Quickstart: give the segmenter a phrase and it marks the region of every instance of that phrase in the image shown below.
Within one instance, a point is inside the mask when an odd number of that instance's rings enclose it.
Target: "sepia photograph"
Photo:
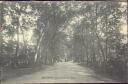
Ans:
[[[128,83],[128,25],[127,27],[128,21],[128,12],[127,0],[106,0],[104,1],[100,0],[98,1],[0,1],[0,84],[32,84],[55,83]]]

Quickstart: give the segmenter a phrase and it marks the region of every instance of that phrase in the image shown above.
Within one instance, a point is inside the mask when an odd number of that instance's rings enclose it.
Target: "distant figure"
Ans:
[[[67,61],[65,57],[65,63]]]

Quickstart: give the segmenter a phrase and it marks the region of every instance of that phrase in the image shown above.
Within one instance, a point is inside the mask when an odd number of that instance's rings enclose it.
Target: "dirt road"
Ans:
[[[51,66],[44,70],[28,75],[24,75],[20,77],[10,79],[6,81],[2,82],[2,84],[16,84],[31,83],[102,83],[106,82],[107,83],[112,82],[116,82],[112,80],[107,78],[102,77],[94,73],[94,71],[86,67],[83,67],[75,63],[71,62],[61,62],[56,64],[52,66]]]

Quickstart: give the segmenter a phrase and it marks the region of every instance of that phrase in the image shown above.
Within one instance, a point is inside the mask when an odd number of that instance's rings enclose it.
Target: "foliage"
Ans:
[[[127,42],[126,44],[122,41],[125,37],[121,32],[121,27],[123,23],[122,19],[126,18],[126,7],[121,5],[121,2],[102,1],[94,2],[80,2],[82,1],[75,2],[71,1],[67,2],[66,1],[62,2],[42,2],[44,3],[36,2],[16,2],[12,3],[3,1],[0,5],[1,13],[0,11],[1,19],[1,27],[0,31],[2,31],[0,34],[0,60],[2,67],[7,67],[12,66],[13,68],[24,67],[29,66],[35,64],[53,64],[67,57],[69,60],[93,67],[95,70],[102,71],[105,73],[111,74],[119,77],[125,79],[127,74],[126,72],[128,60],[126,50],[127,46]],[[122,10],[122,6],[123,7],[124,10]]]

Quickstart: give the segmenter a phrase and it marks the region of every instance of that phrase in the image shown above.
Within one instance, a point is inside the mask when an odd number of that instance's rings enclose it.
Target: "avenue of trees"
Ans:
[[[91,67],[96,70],[100,72],[106,73],[116,76],[122,80],[122,81],[126,81],[128,79],[127,74],[128,76],[128,43],[126,40],[128,40],[127,36],[121,32],[122,26],[127,20],[127,5],[122,5],[122,2],[117,2],[107,1],[86,2],[77,1],[79,2],[72,1],[66,2],[47,2],[49,1],[41,2],[20,2],[1,2],[0,5],[0,62],[0,66],[6,68],[13,68],[13,69],[21,67],[28,67],[34,64],[53,64],[60,61],[64,58],[65,52],[68,60],[72,60],[75,62]],[[124,41],[125,38],[125,42]]]
[[[116,2],[99,2],[101,3],[96,2],[93,4],[91,3],[85,6],[87,7],[81,11],[80,11],[82,16],[84,16],[80,22],[79,20],[76,24],[78,25],[74,25],[74,34],[72,40],[72,52],[71,54],[75,62],[86,64],[97,70],[101,72],[106,72],[110,75],[118,77],[122,78],[120,79],[125,81],[128,79],[127,77],[128,73],[127,75],[128,68],[127,70],[128,64],[128,48],[127,50],[128,44],[123,43],[123,40],[125,36],[120,32],[121,30],[121,25],[124,23],[120,20],[125,17],[124,21],[128,20],[125,18],[127,17],[126,8],[123,10],[121,10],[122,6],[120,3]]]

